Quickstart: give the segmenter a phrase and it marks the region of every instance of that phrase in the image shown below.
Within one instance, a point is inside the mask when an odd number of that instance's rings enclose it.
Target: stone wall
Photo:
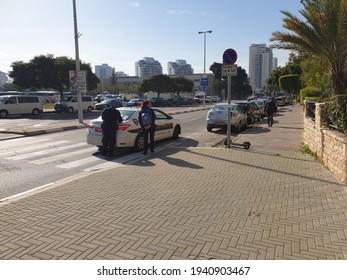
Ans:
[[[315,118],[308,118],[306,109],[304,115],[304,126],[303,141],[310,149],[313,152],[321,159],[324,165],[330,169],[330,171],[337,175],[343,182],[347,183],[347,138],[344,134],[337,131],[331,130],[325,126],[322,120],[322,113],[325,109],[325,103],[316,103]],[[305,108],[307,108],[305,100]]]

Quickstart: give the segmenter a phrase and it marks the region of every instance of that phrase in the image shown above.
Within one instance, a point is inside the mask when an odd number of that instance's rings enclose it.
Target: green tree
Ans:
[[[347,56],[347,0],[304,0],[302,3],[304,8],[299,13],[305,18],[302,20],[287,11],[281,11],[284,16],[283,25],[289,32],[283,32],[277,31],[272,34],[271,41],[277,41],[271,47],[296,51],[300,53],[307,53],[315,56],[331,71],[333,92],[336,95],[344,94],[345,88],[345,67]]]
[[[331,73],[326,69],[325,65],[322,64],[318,58],[314,57],[307,57],[306,59],[302,60],[301,65],[303,72],[301,75],[301,79],[302,83],[305,87],[314,87],[319,88],[322,93],[327,96],[331,95],[332,87],[331,83],[332,83]]]
[[[27,63],[20,61],[13,62],[11,65],[12,69],[8,75],[13,79],[13,83],[18,90],[31,89],[31,90],[46,89],[53,89],[58,91],[62,94],[64,90],[69,90],[69,71],[75,69],[75,60],[68,58],[64,56],[55,58],[52,54],[45,55],[47,56],[41,55],[35,57]],[[90,64],[82,63],[80,69],[87,71],[87,82],[88,90],[91,90],[97,87],[99,80],[92,72]]]
[[[231,79],[231,86],[232,98],[237,99],[243,99],[250,95],[251,95],[252,91],[251,87],[249,84],[248,76],[245,71],[246,70],[239,66],[237,68],[237,76],[233,76]],[[211,71],[215,74],[215,79],[214,88],[221,91],[222,87],[227,90],[227,81],[226,77],[222,77],[222,65],[224,64],[215,62],[210,66],[210,71]],[[217,81],[221,81],[223,83],[215,82]]]
[[[300,75],[296,74],[288,74],[290,75],[285,75],[280,77],[279,80],[280,88],[287,93],[292,96],[293,94],[298,95],[301,88],[301,86]]]
[[[287,62],[285,66],[281,67],[278,67],[273,70],[271,74],[267,80],[267,86],[268,90],[273,92],[280,91],[280,87],[279,80],[281,76],[292,74],[297,74],[301,75],[302,71],[300,64],[301,60],[301,57],[297,56],[293,53],[290,53],[288,62]]]
[[[180,93],[181,92],[192,92],[194,87],[194,83],[193,81],[183,77],[175,77],[177,78],[173,78],[174,84],[175,82],[176,92]]]
[[[157,92],[158,96],[159,97],[161,93],[170,92],[176,92],[176,85],[173,79],[168,76],[168,75],[159,74],[143,80],[140,85],[139,90],[140,91],[145,92],[154,91],[152,92]]]

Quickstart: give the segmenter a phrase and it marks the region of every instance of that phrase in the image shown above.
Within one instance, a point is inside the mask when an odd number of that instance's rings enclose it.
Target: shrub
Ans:
[[[332,98],[331,102],[327,103],[326,110],[326,115],[328,124],[333,126],[343,133],[347,135],[347,95],[339,95],[332,97]]]
[[[306,87],[300,90],[300,103],[303,103],[304,100],[315,101],[319,102],[322,100],[323,96],[323,95],[319,88],[309,86],[311,87]]]

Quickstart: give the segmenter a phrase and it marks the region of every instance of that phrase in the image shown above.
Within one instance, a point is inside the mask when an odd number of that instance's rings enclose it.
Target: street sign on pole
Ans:
[[[201,78],[201,86],[203,86],[207,87],[208,85],[208,78]]]
[[[227,112],[228,116],[227,125],[227,148],[230,148],[231,138],[230,140],[231,134],[231,82],[231,76],[237,76],[237,65],[233,64],[236,62],[237,58],[237,54],[235,50],[230,48],[224,51],[223,56],[222,76],[227,76],[228,78],[228,96],[227,100],[228,100]]]
[[[235,50],[230,48],[230,49],[225,50],[225,52],[223,54],[223,64],[226,65],[231,65],[235,63],[237,59],[237,54]]]
[[[237,76],[237,65],[235,64],[231,64],[233,65],[222,65],[222,76]]]

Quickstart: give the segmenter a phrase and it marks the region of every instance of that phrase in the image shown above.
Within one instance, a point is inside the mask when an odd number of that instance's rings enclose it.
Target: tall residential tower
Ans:
[[[141,78],[148,77],[159,74],[163,74],[163,70],[161,65],[160,62],[151,57],[144,57],[144,59],[142,60],[137,61],[135,64],[135,75]]]
[[[273,69],[274,61],[272,49],[266,46],[266,44],[252,44],[249,49],[249,74],[250,84],[252,87],[253,91],[261,90],[266,84],[266,81],[271,74]]]

